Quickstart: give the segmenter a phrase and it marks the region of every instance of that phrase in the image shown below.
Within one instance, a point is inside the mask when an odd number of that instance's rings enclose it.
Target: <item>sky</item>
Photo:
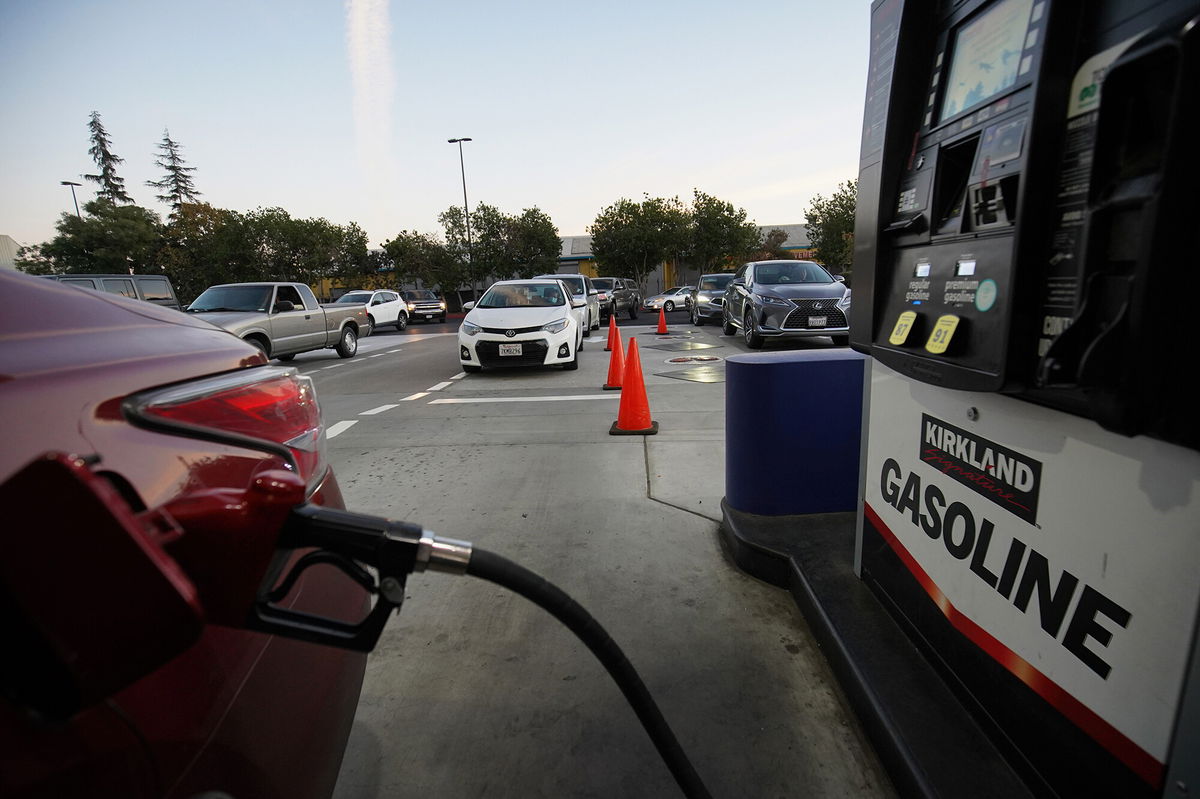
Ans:
[[[80,204],[94,196],[87,119],[97,110],[123,164],[118,169],[135,201],[165,216],[168,210],[145,183],[163,174],[153,163],[165,129],[180,146],[204,201],[240,212],[278,205],[294,216],[360,224],[374,248],[403,230],[440,233],[437,214],[464,201],[458,149],[446,139],[462,137],[467,198],[513,214],[534,206],[549,214],[563,236],[582,235],[601,210],[621,198],[673,197],[689,201],[695,188],[742,208],[760,225],[803,223],[809,200],[856,176],[868,55],[869,2],[814,0],[606,0],[588,3],[565,0],[425,2],[274,0],[111,0],[87,2],[0,0],[0,231],[27,245],[51,239],[60,213],[75,211],[65,179],[76,181]]]

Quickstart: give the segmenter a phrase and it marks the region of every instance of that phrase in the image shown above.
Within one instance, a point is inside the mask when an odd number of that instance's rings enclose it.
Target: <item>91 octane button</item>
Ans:
[[[917,317],[916,313],[912,311],[907,311],[900,314],[889,338],[889,343],[895,346],[903,345],[906,341],[913,327]]]
[[[941,354],[945,353],[951,342],[960,320],[958,316],[952,315],[944,315],[939,317],[925,346],[926,350],[933,354]]]

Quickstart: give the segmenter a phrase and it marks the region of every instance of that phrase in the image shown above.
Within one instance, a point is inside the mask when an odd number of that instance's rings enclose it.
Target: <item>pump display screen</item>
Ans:
[[[940,122],[980,104],[1012,86],[1023,72],[1022,59],[1034,0],[1004,0],[961,28],[955,35],[951,65],[939,117]]]

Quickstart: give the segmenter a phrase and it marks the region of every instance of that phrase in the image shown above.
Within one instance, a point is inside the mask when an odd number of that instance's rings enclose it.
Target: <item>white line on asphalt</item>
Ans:
[[[391,353],[384,352],[372,355],[366,356],[369,358],[382,357],[386,355]]]
[[[395,404],[386,404],[360,413],[359,415],[375,415],[399,406]]]
[[[597,396],[588,395],[584,396],[559,396],[525,397],[487,398],[458,398],[433,400],[428,404],[456,404],[479,403],[506,403],[529,402],[573,401],[582,400],[614,400],[619,399],[620,395],[609,395]]]
[[[353,420],[349,421],[340,421],[330,426],[327,431],[326,434],[327,439],[330,439],[345,431],[357,423],[357,420]]]
[[[331,369],[338,368],[344,365],[345,364],[335,364],[328,366],[320,368],[321,371]]]
[[[465,372],[461,372],[449,378],[452,380],[458,380],[463,378],[467,375],[466,374]]]
[[[394,349],[396,350],[391,350],[386,353],[387,354],[394,354],[402,351],[402,349]]]
[[[441,382],[427,389],[428,393],[429,392],[439,391],[451,385],[451,382]]]
[[[428,395],[429,392],[419,392],[408,396],[402,399],[401,401],[411,401],[420,399]]]

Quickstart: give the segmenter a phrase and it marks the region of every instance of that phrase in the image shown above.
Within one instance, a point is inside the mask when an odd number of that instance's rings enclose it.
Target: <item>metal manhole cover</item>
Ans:
[[[722,345],[711,344],[687,340],[683,341],[675,341],[666,343],[659,345],[646,345],[645,349],[654,349],[666,351],[674,351],[678,352],[710,349],[722,347]]]
[[[683,356],[667,359],[664,363],[673,364],[690,364],[694,363],[701,364],[708,364],[722,360],[719,356],[701,355],[695,356]]]

